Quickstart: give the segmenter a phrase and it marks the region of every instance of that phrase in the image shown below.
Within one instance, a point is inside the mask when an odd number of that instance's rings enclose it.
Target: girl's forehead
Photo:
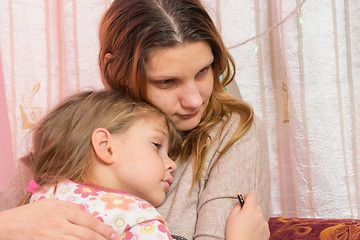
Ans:
[[[164,115],[160,113],[156,113],[152,112],[146,115],[145,115],[137,121],[139,125],[140,124],[150,124],[154,126],[158,126],[162,128],[166,128],[166,133],[167,131],[167,123],[166,119]]]
[[[153,116],[144,117],[139,121],[133,125],[135,128],[139,126],[150,133],[160,136],[169,137],[169,131],[167,123],[164,116],[158,115],[151,115]]]

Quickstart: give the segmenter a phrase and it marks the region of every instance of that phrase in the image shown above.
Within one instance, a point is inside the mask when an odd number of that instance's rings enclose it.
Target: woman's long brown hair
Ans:
[[[234,112],[240,115],[240,122],[232,138],[220,152],[216,164],[220,158],[251,126],[253,121],[253,110],[247,103],[234,99],[223,89],[234,80],[235,72],[235,66],[234,61],[225,46],[220,35],[213,22],[200,1],[196,0],[183,0],[179,1],[171,0],[115,0],[103,16],[99,26],[99,39],[100,43],[99,62],[103,83],[112,89],[128,91],[137,98],[147,101],[147,81],[145,71],[145,63],[150,52],[158,48],[168,48],[186,44],[196,41],[205,41],[210,45],[214,58],[213,68],[214,76],[214,88],[207,107],[199,125],[184,135],[183,147],[180,156],[181,161],[187,161],[194,153],[193,166],[193,185],[201,176],[204,165],[207,147],[210,143],[208,130],[222,121],[221,133]],[[223,76],[220,82],[220,75]]]

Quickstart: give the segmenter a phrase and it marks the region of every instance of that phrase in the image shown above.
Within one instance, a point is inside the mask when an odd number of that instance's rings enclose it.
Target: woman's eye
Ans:
[[[199,71],[197,75],[201,75],[206,73],[211,67],[212,69],[213,63],[211,63],[211,64]]]
[[[171,83],[172,80],[168,79],[169,80],[164,80],[159,83],[165,85]]]
[[[205,68],[200,71],[199,74],[204,73],[211,67],[209,66]]]
[[[169,80],[165,80],[155,81],[155,84],[161,88],[168,88],[172,86],[174,84],[175,80],[171,79],[167,79]]]

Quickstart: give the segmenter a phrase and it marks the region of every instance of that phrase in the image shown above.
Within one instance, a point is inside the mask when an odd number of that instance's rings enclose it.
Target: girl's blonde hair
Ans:
[[[158,48],[168,48],[186,44],[196,41],[204,41],[208,43],[214,56],[213,70],[214,74],[214,83],[213,92],[210,98],[209,103],[199,125],[184,136],[184,142],[180,157],[184,162],[195,152],[195,158],[193,162],[193,186],[200,177],[204,166],[206,148],[209,144],[209,138],[208,129],[222,121],[221,133],[233,113],[239,113],[240,121],[232,138],[220,152],[217,160],[251,127],[253,120],[253,110],[247,103],[233,98],[223,89],[234,80],[235,72],[234,61],[224,44],[221,37],[212,20],[199,0],[183,0],[179,1],[171,0],[115,0],[103,16],[99,26],[99,39],[100,43],[99,62],[103,83],[115,90],[124,90],[128,91],[137,98],[148,101],[147,92],[147,81],[145,71],[145,63],[148,59],[149,53]],[[220,75],[223,76],[220,82]]]
[[[75,181],[83,181],[92,171],[95,157],[95,153],[92,146],[91,137],[95,129],[100,128],[105,128],[111,133],[123,133],[133,125],[138,120],[156,117],[163,119],[168,129],[169,139],[169,156],[175,160],[178,147],[182,144],[178,142],[180,138],[167,116],[155,107],[131,97],[126,93],[119,91],[86,91],[74,95],[68,98],[61,103],[41,120],[33,130],[32,147],[31,152],[21,159],[30,169],[33,174],[33,179],[39,186],[55,184],[62,180],[69,179]],[[25,204],[30,200],[31,194],[27,194],[21,204]]]

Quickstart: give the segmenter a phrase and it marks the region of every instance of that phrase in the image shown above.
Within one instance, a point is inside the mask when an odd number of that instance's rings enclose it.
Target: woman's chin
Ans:
[[[183,121],[185,120],[174,123],[175,127],[178,131],[184,132],[189,131],[193,129],[199,125],[200,120],[194,119],[189,119],[185,121]]]

